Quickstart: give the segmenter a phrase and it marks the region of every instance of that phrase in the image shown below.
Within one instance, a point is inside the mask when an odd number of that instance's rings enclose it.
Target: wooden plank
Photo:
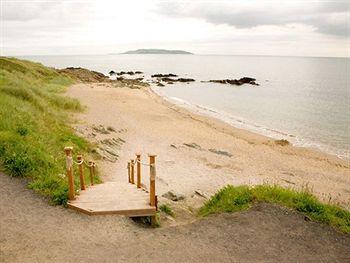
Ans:
[[[88,188],[84,191],[81,191],[79,196],[74,200],[68,202],[68,207],[77,211],[90,215],[105,215],[110,214],[132,216],[154,216],[156,212],[156,207],[149,204],[149,194],[142,189],[138,189],[133,185],[126,183],[124,184],[116,182],[106,182],[106,183],[95,185]]]

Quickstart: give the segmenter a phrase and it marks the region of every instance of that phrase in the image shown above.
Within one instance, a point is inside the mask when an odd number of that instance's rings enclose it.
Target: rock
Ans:
[[[170,191],[169,191],[162,195],[162,197],[166,198],[173,201],[178,201],[186,199],[184,198],[186,197],[182,194],[176,193],[172,190]]]
[[[286,146],[290,144],[291,143],[287,140],[283,139],[279,140],[275,140],[275,144],[282,146]]]
[[[115,75],[117,73],[115,71],[111,70],[109,73],[110,76]]]
[[[145,78],[142,77],[140,78],[135,78],[135,80],[140,81],[141,81]]]
[[[143,74],[143,72],[141,71],[135,71],[135,74]]]
[[[133,75],[136,74],[132,71],[129,71],[125,73],[129,75]]]
[[[163,77],[160,79],[164,82],[168,82],[166,83],[173,82],[191,82],[195,81],[194,79],[190,78],[178,78],[178,79],[167,77]]]
[[[122,77],[117,77],[116,80],[118,81],[122,81],[126,78]]]
[[[168,74],[157,74],[151,75],[152,78],[156,78],[169,77],[177,77],[177,75],[175,74],[170,73]]]
[[[119,76],[126,74],[127,73],[123,71],[119,71],[121,72],[115,73]]]
[[[92,83],[101,82],[112,82],[112,80],[107,76],[99,72],[93,71],[86,69],[78,67],[79,68],[69,67],[65,69],[56,70],[60,73],[65,75],[82,82],[94,82]]]
[[[107,129],[107,130],[112,132],[116,132],[116,131],[112,126],[108,126]]]
[[[171,144],[170,147],[177,149],[177,146],[173,144]]]
[[[164,77],[160,79],[164,82],[174,82],[177,80],[172,78],[166,77]]]
[[[186,145],[185,146],[199,150],[202,150],[201,146],[195,143],[185,143],[182,145]]]
[[[110,134],[110,133],[103,125],[99,125],[97,126],[93,125],[92,128],[93,130],[101,134]]]
[[[244,77],[237,80],[238,79],[231,79],[213,80],[209,80],[209,82],[224,84],[228,84],[235,85],[239,86],[245,84],[258,85],[256,86],[260,85],[254,81],[256,81],[256,79],[248,77]]]
[[[180,82],[194,82],[195,80],[191,78],[178,78],[177,81]]]
[[[213,149],[209,149],[209,151],[214,153],[216,154],[223,155],[228,157],[232,157],[233,155],[230,153],[226,151]]]
[[[208,199],[208,197],[205,193],[198,189],[196,191],[195,189],[195,194],[196,194],[204,198]]]
[[[158,81],[157,86],[164,87],[165,85],[159,82]]]

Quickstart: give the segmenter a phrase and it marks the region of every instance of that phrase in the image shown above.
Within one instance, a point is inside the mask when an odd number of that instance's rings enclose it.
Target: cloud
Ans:
[[[239,28],[252,28],[261,26],[272,25],[281,26],[291,24],[302,24],[314,27],[315,31],[326,34],[338,36],[349,36],[350,13],[349,11],[350,3],[346,1],[326,2],[309,2],[273,1],[247,1],[237,2],[239,1],[209,2],[196,1],[188,2],[176,2],[164,2],[158,3],[156,12],[166,16],[182,18],[193,18],[202,19],[209,23],[216,24],[225,24]]]

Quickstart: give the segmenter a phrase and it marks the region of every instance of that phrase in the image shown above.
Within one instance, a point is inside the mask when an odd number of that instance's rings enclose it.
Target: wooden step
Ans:
[[[68,207],[89,215],[105,215],[110,214],[123,215],[132,217],[137,216],[154,216],[156,212],[156,207],[150,205],[150,198],[148,193],[141,189],[136,188],[136,185],[125,183],[126,184],[115,182],[108,182],[88,187],[86,190],[80,192],[80,195],[76,196],[76,199],[68,202]]]

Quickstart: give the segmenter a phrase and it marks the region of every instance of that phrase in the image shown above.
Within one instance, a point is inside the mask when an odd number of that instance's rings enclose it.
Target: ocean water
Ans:
[[[195,83],[186,84],[182,83],[153,88],[158,94],[175,103],[196,112],[218,118],[236,127],[247,129],[277,139],[286,139],[298,146],[314,148],[350,160],[350,58],[275,57],[263,56],[225,56],[203,55],[96,55],[94,56],[39,56],[23,58],[43,63],[45,65],[60,68],[71,66],[78,66],[102,72],[106,74],[111,70],[117,71],[126,70],[143,70],[146,79],[150,79],[150,74],[161,73],[174,73],[182,77],[190,77],[196,79]],[[247,85],[237,86],[200,82],[212,79],[239,78],[244,76],[256,78],[260,86]]]

